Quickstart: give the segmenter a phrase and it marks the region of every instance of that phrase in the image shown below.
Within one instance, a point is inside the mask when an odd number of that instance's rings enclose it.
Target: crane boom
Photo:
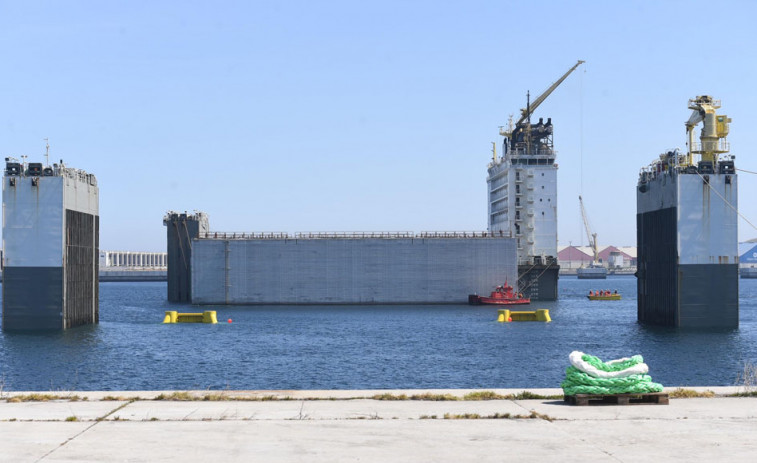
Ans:
[[[544,92],[526,107],[521,109],[521,116],[516,125],[520,125],[528,119],[529,115],[535,111],[557,87],[579,66],[586,61],[578,60],[576,64],[572,67],[555,82]]]
[[[579,66],[585,61],[579,60],[575,64],[547,89],[532,102],[528,93],[526,108],[520,109],[520,116],[515,124],[508,123],[507,129],[500,127],[500,133],[505,139],[502,155],[507,156],[508,151],[531,155],[546,154],[553,154],[552,141],[553,126],[550,117],[545,124],[541,117],[536,125],[531,125],[530,116],[563,81]]]
[[[597,237],[596,233],[591,234],[591,229],[589,223],[587,214],[584,206],[582,200],[582,198],[579,194],[579,200],[581,211],[582,216],[589,244],[592,249],[593,255],[593,260],[594,264],[598,264],[598,256]]]

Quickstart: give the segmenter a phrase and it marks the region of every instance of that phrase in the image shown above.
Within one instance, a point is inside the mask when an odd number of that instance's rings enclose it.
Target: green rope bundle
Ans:
[[[565,395],[586,394],[613,394],[662,392],[663,388],[661,384],[653,382],[651,376],[644,374],[631,374],[626,376],[609,378],[597,378],[573,366],[566,368],[566,378],[561,384]],[[609,372],[619,372],[643,363],[642,356],[636,355],[628,359],[623,359],[619,361],[603,362],[600,358],[584,354],[580,358],[585,362],[598,370]]]
[[[582,359],[599,370],[611,372],[624,370],[634,365],[643,363],[643,357],[640,355],[635,355],[628,359],[622,359],[622,361],[614,361],[606,363],[597,357],[586,354],[583,354]]]

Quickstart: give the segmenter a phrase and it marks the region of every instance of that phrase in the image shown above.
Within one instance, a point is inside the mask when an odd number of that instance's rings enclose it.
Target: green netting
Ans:
[[[596,378],[570,365],[566,370],[566,378],[561,384],[565,395],[586,394],[606,394],[639,393],[661,392],[664,388],[661,384],[653,382],[651,376],[644,374],[637,374],[616,378]],[[629,359],[618,362],[603,362],[598,358],[584,353],[581,358],[594,367],[603,371],[621,371],[635,365],[643,363],[643,358],[638,354]]]

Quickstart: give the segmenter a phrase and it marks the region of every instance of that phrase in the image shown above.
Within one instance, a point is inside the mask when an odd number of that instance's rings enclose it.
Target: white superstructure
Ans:
[[[551,117],[545,123],[542,117],[535,125],[531,123],[531,115],[546,99],[583,61],[579,60],[544,92],[532,101],[528,92],[526,107],[520,110],[520,116],[514,124],[511,116],[507,129],[500,127],[500,135],[504,137],[502,148],[502,157],[497,157],[495,142],[492,159],[488,166],[488,232],[494,234],[516,238],[518,266],[517,290],[533,300],[556,300],[559,269],[557,258],[557,168],[555,162],[556,152],[553,146],[553,129]]]
[[[488,208],[489,216],[488,228],[491,233],[502,234],[516,238],[518,261],[520,265],[533,264],[534,257],[557,256],[557,166],[554,162],[555,158],[555,151],[546,146],[536,154],[528,154],[522,150],[506,150],[506,154],[499,158],[495,155],[488,167],[488,175],[487,180],[489,196]]]

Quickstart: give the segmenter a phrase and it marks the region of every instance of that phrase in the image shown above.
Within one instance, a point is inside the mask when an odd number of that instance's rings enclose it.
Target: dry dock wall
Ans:
[[[58,165],[44,166],[40,163],[20,163],[7,160],[3,185],[3,233],[2,288],[3,300],[2,329],[9,331],[29,331],[62,330],[99,321],[98,266],[99,230],[99,191],[95,176],[79,170]]]
[[[377,304],[466,303],[468,294],[488,294],[495,286],[507,280],[513,284],[517,279],[515,239],[489,237],[485,238],[301,239],[194,239],[192,245],[192,304]]]

